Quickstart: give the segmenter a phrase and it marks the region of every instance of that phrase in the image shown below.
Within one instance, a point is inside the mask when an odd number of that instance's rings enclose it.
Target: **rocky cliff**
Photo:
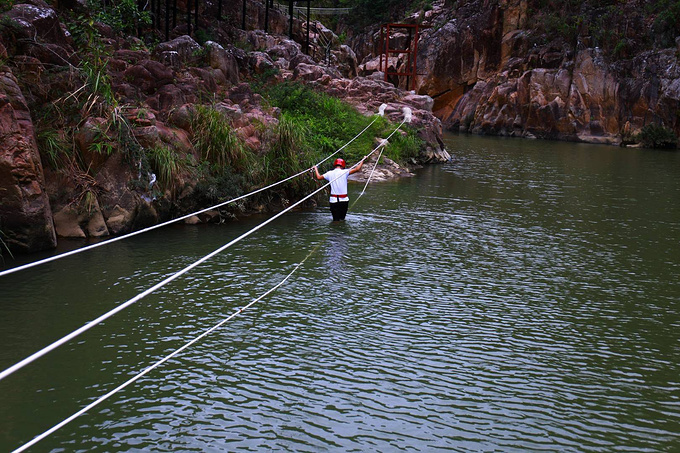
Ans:
[[[417,92],[434,98],[434,112],[447,130],[510,136],[618,144],[630,139],[646,125],[655,123],[680,136],[680,42],[677,25],[660,22],[663,12],[644,14],[651,7],[644,2],[551,2],[574,10],[542,11],[540,2],[525,0],[474,0],[465,2],[434,2],[432,10],[416,12],[403,21],[422,24],[417,56]],[[377,69],[377,31],[353,37],[360,63],[360,74],[369,75]],[[396,69],[405,66],[406,56],[392,59],[390,65]]]
[[[0,229],[11,233],[5,241],[17,251],[27,251],[51,248],[57,244],[52,221],[52,215],[46,191],[42,167],[36,144],[30,113],[16,79],[10,71],[0,69],[0,197],[2,201],[2,219]]]
[[[401,90],[385,82],[357,76],[355,53],[321,24],[315,24],[314,34],[323,34],[334,43],[331,54],[321,52],[314,36],[309,54],[302,50],[307,37],[304,22],[294,21],[294,40],[287,38],[287,17],[273,8],[269,13],[269,33],[264,33],[264,3],[247,1],[247,30],[240,30],[241,1],[224,5],[223,20],[217,20],[217,3],[202,3],[197,28],[180,23],[169,31],[169,39],[164,39],[162,26],[157,30],[132,26],[141,16],[116,23],[118,30],[98,20],[98,12],[89,11],[79,2],[65,2],[57,9],[41,0],[28,0],[4,5],[5,11],[0,14],[0,193],[0,239],[14,251],[33,251],[55,247],[55,236],[86,238],[129,232],[215,203],[215,192],[238,180],[238,168],[226,169],[217,177],[200,164],[205,159],[196,148],[198,130],[206,125],[196,123],[196,111],[207,104],[254,155],[261,155],[272,147],[271,129],[279,122],[280,111],[268,105],[249,85],[266,77],[279,81],[299,81],[351,102],[366,114],[375,114],[382,103],[388,103],[387,116],[400,122],[404,105],[414,109],[414,125],[427,144],[421,151],[421,162],[444,160],[449,158],[441,141],[441,122],[432,115],[433,99]],[[220,214],[208,213],[191,221],[215,221]],[[104,12],[110,15],[121,13],[111,3]],[[151,43],[140,40],[134,31],[150,36]]]

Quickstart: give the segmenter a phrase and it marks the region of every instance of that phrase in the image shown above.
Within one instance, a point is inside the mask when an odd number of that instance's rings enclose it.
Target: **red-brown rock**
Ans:
[[[12,73],[6,70],[0,72],[0,230],[3,234],[5,243],[13,250],[24,252],[43,250],[56,247],[56,239],[48,197],[44,189],[44,175],[34,136],[34,130],[29,111],[17,82]]]

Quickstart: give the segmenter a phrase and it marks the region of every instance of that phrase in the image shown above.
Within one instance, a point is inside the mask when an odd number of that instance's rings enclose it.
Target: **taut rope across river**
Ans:
[[[58,340],[0,373],[1,380],[107,319],[188,272],[194,268],[242,240],[291,210],[329,186],[334,181],[330,181],[274,216],[261,223],[224,245],[129,300]],[[319,247],[318,244],[284,279],[269,290],[248,304],[198,336],[188,342],[183,346],[153,364],[124,383],[99,398],[85,407],[44,432],[14,451],[20,452],[25,450],[51,434],[129,385],[178,354],[223,325],[271,293],[285,283]],[[362,162],[380,149],[382,153],[390,138],[406,123],[411,121],[411,109],[403,108],[404,120],[375,148],[363,158]],[[349,145],[350,141],[321,162],[328,160],[340,150]],[[367,185],[373,173],[372,171],[365,185]],[[384,110],[384,104],[380,110],[380,115]],[[364,132],[366,128],[359,135]]]

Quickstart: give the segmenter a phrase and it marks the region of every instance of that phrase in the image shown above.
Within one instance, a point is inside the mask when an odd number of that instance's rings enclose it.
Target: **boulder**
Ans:
[[[144,93],[149,94],[153,93],[161,86],[172,83],[173,79],[173,74],[172,70],[161,63],[153,60],[143,60],[135,64],[130,66],[124,71],[123,76],[124,80],[136,87]]]
[[[284,39],[274,46],[268,49],[266,53],[274,60],[281,58],[287,61],[291,61],[295,56],[301,53],[300,49],[300,45],[293,41],[288,39]]]
[[[51,8],[45,4],[39,5],[35,5],[24,3],[20,3],[13,6],[4,16],[8,18],[13,24],[14,31],[18,37],[26,40],[33,41],[37,38],[60,47],[69,47],[69,43],[60,23],[57,13]]]
[[[134,216],[132,227],[133,230],[138,230],[152,226],[158,223],[159,217],[155,208],[149,201],[143,200],[139,200]]]
[[[54,248],[56,244],[56,237],[52,219],[52,213],[45,187],[43,170],[35,139],[33,124],[26,102],[15,77],[8,69],[0,70],[0,228],[5,242],[12,251],[30,252]]]
[[[81,222],[84,221],[85,223],[85,230],[89,238],[90,237],[101,237],[108,236],[109,232],[105,221],[102,213],[97,203],[97,205],[92,212],[85,214],[81,218]]]
[[[80,226],[78,210],[73,207],[66,206],[54,214],[54,223],[56,230],[58,236],[68,238],[84,238],[87,236]]]
[[[208,59],[209,63],[212,68],[220,70],[227,81],[233,85],[238,84],[239,82],[239,67],[236,59],[231,52],[227,51],[220,44],[210,41],[205,43],[205,47],[208,53]]]
[[[159,88],[155,95],[156,99],[155,106],[156,109],[163,112],[168,112],[173,111],[187,103],[187,97],[181,88],[174,84],[168,84]]]
[[[159,44],[154,51],[154,57],[160,62],[167,66],[178,68],[183,65],[189,66],[198,62],[202,58],[201,54],[202,48],[194,39],[187,35],[183,35],[170,41],[164,42]]]
[[[358,66],[356,54],[354,52],[348,45],[341,45],[338,51],[333,51],[333,54],[337,62],[338,67],[343,77],[348,78],[355,78],[358,74]]]
[[[274,63],[268,54],[261,52],[250,52],[249,57],[248,64],[252,71],[257,74],[262,74],[266,71],[270,70],[274,67]]]
[[[118,234],[125,233],[131,230],[131,226],[133,219],[133,214],[118,205],[116,205],[110,213],[106,221],[106,225],[111,234],[117,235]]]

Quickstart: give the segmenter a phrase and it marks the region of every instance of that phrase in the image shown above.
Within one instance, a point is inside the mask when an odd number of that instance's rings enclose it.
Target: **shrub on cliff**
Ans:
[[[228,166],[241,173],[247,172],[251,169],[254,158],[251,152],[246,149],[241,141],[236,135],[226,118],[222,113],[212,107],[197,105],[195,111],[192,122],[193,138],[193,144],[200,153],[203,159],[211,163],[217,168]]]
[[[543,45],[551,43],[559,48],[563,43],[573,50],[582,47],[597,47],[604,51],[605,55],[615,60],[628,58],[644,50],[673,47],[675,38],[680,32],[680,0],[662,0],[644,3],[628,0],[581,1],[577,0],[529,0],[527,13],[529,18],[528,27],[532,32],[534,41]]]
[[[270,103],[282,110],[291,124],[301,132],[301,144],[311,155],[308,165],[312,164],[314,159],[320,159],[342,147],[368,125],[373,119],[361,114],[349,104],[323,93],[317,92],[302,84],[295,82],[288,82],[263,86],[260,91]],[[363,134],[342,150],[342,156],[351,161],[356,162],[374,148],[374,137],[387,137],[396,127],[381,117]],[[385,154],[394,160],[402,163],[417,155],[423,142],[409,128],[402,128],[408,131],[405,135],[395,134],[390,140],[390,145],[386,149]]]
[[[673,131],[659,124],[652,123],[643,127],[637,138],[642,145],[647,148],[662,149],[677,149],[678,138]]]
[[[656,43],[662,47],[673,47],[675,38],[680,34],[680,0],[658,0],[660,1],[650,2],[646,7],[649,14],[655,16],[651,29],[652,35]]]

